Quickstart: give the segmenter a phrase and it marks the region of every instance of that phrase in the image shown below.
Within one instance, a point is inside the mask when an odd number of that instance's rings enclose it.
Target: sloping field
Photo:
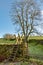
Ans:
[[[29,39],[34,39],[39,40],[43,40],[43,36],[30,36]]]
[[[1,45],[6,44],[10,45],[11,43],[11,45],[17,42],[15,41],[17,40],[6,40],[2,38],[0,38],[0,44],[3,44]],[[32,40],[43,40],[43,36],[30,36],[29,39]]]
[[[3,44],[7,45],[11,45],[15,43],[17,41],[13,40],[6,40],[2,38],[0,38],[0,45],[5,45]]]

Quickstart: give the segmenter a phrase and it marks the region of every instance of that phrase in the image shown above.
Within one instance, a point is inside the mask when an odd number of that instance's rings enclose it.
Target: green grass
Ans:
[[[0,43],[14,43],[16,41],[14,40],[15,41],[7,40],[6,40],[2,38],[0,38]],[[43,40],[43,36],[30,36],[29,39],[41,40]]]
[[[36,45],[37,42],[35,41],[32,42],[32,40],[29,44],[29,54],[32,55],[43,56],[43,45],[39,44]],[[4,45],[7,44],[5,45],[10,44],[15,44],[16,43],[15,39],[14,41],[2,39],[0,39],[0,45]],[[39,40],[43,40],[43,36],[31,36],[30,39],[34,39],[37,40],[35,39]]]
[[[30,54],[39,55],[43,56],[43,45],[37,44],[39,45],[33,45],[29,44],[29,50]]]
[[[0,65],[43,65],[43,62],[35,62],[35,61],[31,63],[32,62],[28,62],[24,61],[26,62],[17,62],[13,63],[15,62],[3,63],[4,62],[0,63]]]
[[[29,39],[41,40],[43,40],[43,36],[30,36]]]
[[[12,44],[16,43],[16,40],[11,41],[13,40],[6,40],[2,38],[1,40],[0,38],[0,45],[7,44]]]
[[[43,55],[43,45],[40,44],[36,45],[37,42],[35,41],[32,42],[32,40],[29,44],[29,52],[30,54]],[[12,44],[15,44],[16,43],[15,39],[14,41],[8,40],[6,40],[2,38],[1,40],[0,38],[0,45],[4,45],[7,44],[5,45],[10,44],[8,45]],[[35,38],[39,39],[43,39],[43,36],[38,37],[40,36],[32,36],[29,38],[33,39],[37,39]]]

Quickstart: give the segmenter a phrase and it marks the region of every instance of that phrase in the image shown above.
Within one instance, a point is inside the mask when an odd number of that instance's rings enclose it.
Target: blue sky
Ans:
[[[9,33],[14,34],[14,26],[12,24],[11,19],[9,13],[11,6],[12,0],[0,0],[0,36],[1,38],[4,34]]]
[[[9,13],[11,6],[11,2],[12,4],[13,0],[0,0],[0,36],[1,38],[4,34],[8,33],[15,34],[14,26],[13,25],[11,21],[11,19]],[[43,10],[42,13],[43,15]],[[16,0],[14,0],[14,1],[15,1]],[[42,8],[41,7],[41,9],[42,9]]]

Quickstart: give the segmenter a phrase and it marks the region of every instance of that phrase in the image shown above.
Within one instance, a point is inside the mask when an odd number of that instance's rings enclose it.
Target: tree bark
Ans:
[[[28,45],[27,41],[27,37],[25,37],[23,41],[23,55],[24,57],[28,57],[29,56]]]

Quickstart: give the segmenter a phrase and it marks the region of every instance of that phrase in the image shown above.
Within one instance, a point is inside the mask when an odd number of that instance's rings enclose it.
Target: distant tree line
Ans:
[[[3,38],[7,40],[16,40],[16,35],[14,34],[15,35],[9,34],[4,34]]]
[[[20,36],[19,32],[17,37],[14,33],[14,35],[10,34],[4,34],[3,38],[6,40],[17,40],[17,39],[22,37],[23,39],[23,35]],[[42,44],[43,46],[43,39],[29,39],[28,38],[27,43],[35,43],[36,41],[36,44]]]

